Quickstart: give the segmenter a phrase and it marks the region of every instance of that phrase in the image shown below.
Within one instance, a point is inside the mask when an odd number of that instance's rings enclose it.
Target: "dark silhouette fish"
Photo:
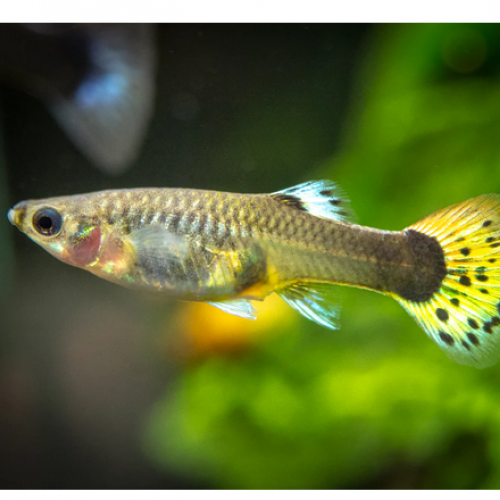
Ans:
[[[111,174],[117,174],[127,169],[135,159],[140,150],[153,109],[156,58],[153,27],[146,24],[33,24],[21,25],[3,24],[0,30],[0,73],[6,81],[13,83],[42,100],[76,146],[99,168]]]

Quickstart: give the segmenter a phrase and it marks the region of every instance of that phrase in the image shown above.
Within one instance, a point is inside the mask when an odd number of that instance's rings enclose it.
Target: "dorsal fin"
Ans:
[[[345,222],[350,222],[354,220],[355,216],[350,206],[348,198],[336,184],[328,180],[311,181],[277,192],[270,194],[273,198],[296,209],[305,211],[312,215],[323,218],[328,219]]]

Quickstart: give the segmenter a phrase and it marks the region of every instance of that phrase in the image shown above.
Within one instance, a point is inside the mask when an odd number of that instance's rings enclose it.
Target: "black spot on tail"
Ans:
[[[436,314],[439,319],[444,322],[445,322],[449,319],[449,315],[447,311],[445,309],[439,308],[437,309],[436,310]]]
[[[470,278],[466,276],[461,276],[459,280],[459,283],[465,286],[470,286],[471,284]]]
[[[491,334],[493,333],[492,326],[493,325],[489,322],[486,322],[483,327],[483,329],[486,333]]]
[[[478,338],[477,337],[474,333],[469,332],[468,334],[467,332],[467,336],[469,340],[472,344],[476,346],[480,343]]]
[[[475,320],[471,318],[470,317],[467,321],[470,327],[474,329],[478,329],[479,327],[479,326]]]
[[[443,342],[444,342],[448,345],[451,346],[454,344],[454,340],[452,336],[444,332],[440,331],[439,334],[439,336]]]

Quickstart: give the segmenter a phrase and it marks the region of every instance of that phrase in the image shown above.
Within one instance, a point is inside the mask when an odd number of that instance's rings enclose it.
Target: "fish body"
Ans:
[[[412,256],[408,236],[398,232],[382,231],[316,216],[295,206],[291,198],[261,194],[251,195],[184,189],[138,189],[111,191],[42,200],[36,206],[56,208],[60,214],[72,214],[72,221],[65,222],[65,234],[55,235],[54,242],[42,241],[53,255],[66,263],[85,268],[100,277],[131,287],[150,288],[186,300],[221,300],[237,297],[262,300],[269,292],[295,282],[328,282],[365,287],[384,292],[395,291],[401,287],[397,284],[411,281],[419,261]],[[336,197],[338,212],[346,213],[346,201]]]
[[[102,278],[132,288],[155,291],[177,299],[208,302],[226,311],[245,317],[255,318],[251,300],[261,300],[274,291],[305,316],[327,327],[336,328],[338,315],[336,284],[362,287],[389,295],[399,301],[436,342],[457,361],[478,366],[491,364],[492,345],[497,341],[486,331],[488,345],[485,349],[477,332],[464,331],[475,325],[485,324],[488,331],[500,324],[499,298],[495,288],[487,284],[489,267],[470,263],[472,250],[464,245],[457,221],[468,215],[474,223],[491,221],[475,229],[490,236],[500,229],[499,196],[491,195],[473,200],[438,213],[402,231],[385,231],[353,224],[348,200],[338,187],[328,181],[306,183],[273,194],[242,194],[186,189],[157,188],[110,191],[22,202],[9,211],[9,220],[37,243],[63,262],[85,269]],[[471,283],[467,284],[469,265],[473,265],[482,290],[471,295]],[[477,253],[482,262],[499,251],[489,242],[487,252]],[[454,311],[459,300],[470,302],[466,309]],[[445,223],[447,237],[451,242],[443,243]],[[476,245],[485,243],[479,234]],[[459,239],[462,250],[454,247]]]

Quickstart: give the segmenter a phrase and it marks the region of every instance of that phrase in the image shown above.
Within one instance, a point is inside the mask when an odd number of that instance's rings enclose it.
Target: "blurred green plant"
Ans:
[[[186,372],[172,392],[153,410],[144,441],[148,455],[157,463],[190,476],[204,478],[216,487],[275,488],[358,487],[363,484],[402,487],[451,488],[500,487],[500,367],[480,371],[450,362],[393,300],[361,290],[346,290],[340,331],[332,334],[301,318],[298,329],[263,341],[259,348],[239,359],[211,358]],[[488,192],[500,191],[500,30],[490,25],[432,25],[380,26],[358,78],[358,87],[343,145],[334,159],[321,169],[321,174],[336,180],[350,196],[362,224],[388,229],[401,229],[437,209]],[[304,172],[304,179],[319,178],[318,172]]]

